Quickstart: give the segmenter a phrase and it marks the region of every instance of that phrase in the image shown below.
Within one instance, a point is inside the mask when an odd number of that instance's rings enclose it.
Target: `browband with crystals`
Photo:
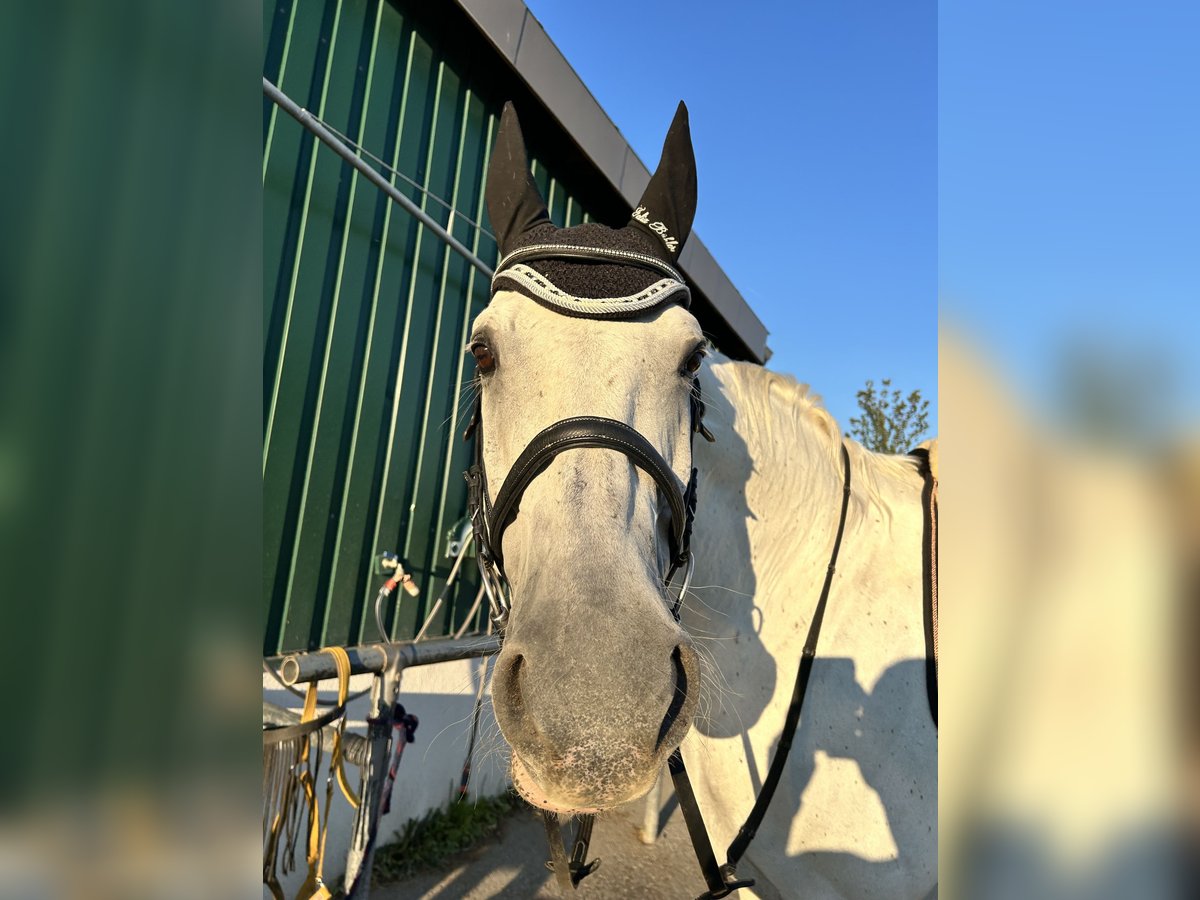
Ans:
[[[571,316],[591,318],[618,318],[635,315],[670,301],[683,303],[685,307],[690,304],[690,292],[686,284],[672,279],[661,279],[637,294],[611,298],[583,298],[573,296],[559,289],[545,276],[528,266],[517,264],[496,275],[494,281],[503,278],[509,279],[517,290],[558,311]]]
[[[572,316],[590,318],[618,318],[631,317],[668,302],[680,302],[685,308],[690,306],[690,290],[677,270],[656,257],[631,251],[566,245],[539,244],[524,247],[514,251],[501,260],[492,279],[492,291],[496,292],[500,279],[510,280],[514,288],[556,311]],[[576,259],[607,262],[611,261],[649,269],[665,276],[637,293],[628,296],[601,298],[578,297],[561,290],[543,274],[522,263],[538,259]]]

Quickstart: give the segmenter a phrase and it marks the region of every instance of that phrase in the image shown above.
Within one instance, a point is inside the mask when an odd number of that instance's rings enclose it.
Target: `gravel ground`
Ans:
[[[639,837],[645,806],[643,799],[619,808],[596,820],[590,855],[603,861],[599,868],[579,886],[579,900],[590,898],[635,898],[639,900],[690,900],[704,891],[704,883],[674,797],[664,790],[664,813],[670,812],[654,845],[643,844]],[[463,900],[560,898],[552,873],[545,866],[549,851],[541,817],[527,807],[509,817],[497,835],[442,871],[425,873],[394,883],[372,885],[371,900]],[[568,855],[570,834],[564,829]]]

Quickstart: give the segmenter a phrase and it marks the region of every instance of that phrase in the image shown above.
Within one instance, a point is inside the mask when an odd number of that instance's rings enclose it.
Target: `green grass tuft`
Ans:
[[[522,803],[512,791],[497,797],[463,801],[453,800],[448,808],[431,810],[423,817],[409,820],[396,834],[396,842],[377,848],[374,858],[373,877],[381,882],[401,880],[425,869],[442,867],[453,857],[472,848],[485,838],[496,832],[501,822]]]

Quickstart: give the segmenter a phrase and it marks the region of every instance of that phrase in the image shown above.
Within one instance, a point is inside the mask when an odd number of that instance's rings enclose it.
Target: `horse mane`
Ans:
[[[841,445],[846,445],[851,466],[852,497],[887,512],[881,484],[890,479],[904,479],[921,470],[921,462],[912,456],[880,453],[869,450],[852,438],[844,437],[836,420],[823,404],[822,398],[806,383],[800,382],[791,375],[775,372],[758,365],[731,361],[719,356],[718,361],[723,363],[721,380],[736,399],[735,405],[739,411],[739,430],[748,441],[760,444],[763,449],[802,448],[808,456],[815,452],[821,460],[830,466],[840,481],[842,474]]]

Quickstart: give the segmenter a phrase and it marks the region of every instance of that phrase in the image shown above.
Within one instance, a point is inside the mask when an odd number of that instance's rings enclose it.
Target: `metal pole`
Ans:
[[[388,667],[389,653],[397,654],[400,669],[462,659],[468,659],[494,654],[500,650],[500,638],[495,635],[460,638],[436,638],[414,643],[392,644],[376,643],[346,648],[351,664],[351,674],[382,673]],[[285,656],[279,666],[279,677],[287,686],[338,677],[333,658],[324,652],[317,651],[296,653]]]
[[[394,707],[403,670],[398,664],[398,655],[392,651],[388,666],[374,678],[371,713],[368,719],[367,739],[369,746],[367,764],[364,768],[360,803],[347,857],[345,880],[349,897],[355,900],[366,900],[371,887],[371,865],[383,798],[382,792],[390,762]]]
[[[295,102],[264,76],[263,87],[265,95],[340,156],[349,164],[445,242],[490,280],[494,271],[467,247],[456,239],[440,224],[400,191],[378,172],[358,156],[353,149],[331,132],[310,113]]]
[[[297,653],[283,657],[278,666],[279,679],[287,686],[338,677],[332,656],[321,652]],[[383,672],[387,662],[386,645],[381,643],[345,648],[350,659],[352,675]]]
[[[375,672],[367,739],[370,747],[363,775],[364,783],[354,831],[348,853],[345,879],[351,900],[365,900],[370,890],[370,878],[384,785],[390,763],[394,708],[404,670],[409,667],[490,655],[500,651],[499,636],[490,635],[482,638],[458,639],[435,639],[419,643],[370,645],[348,649],[353,666],[355,658],[378,667],[362,670]],[[280,675],[289,685],[288,673],[303,673],[295,681],[326,679],[325,661],[332,669],[332,660],[326,653],[295,653],[285,659]]]

